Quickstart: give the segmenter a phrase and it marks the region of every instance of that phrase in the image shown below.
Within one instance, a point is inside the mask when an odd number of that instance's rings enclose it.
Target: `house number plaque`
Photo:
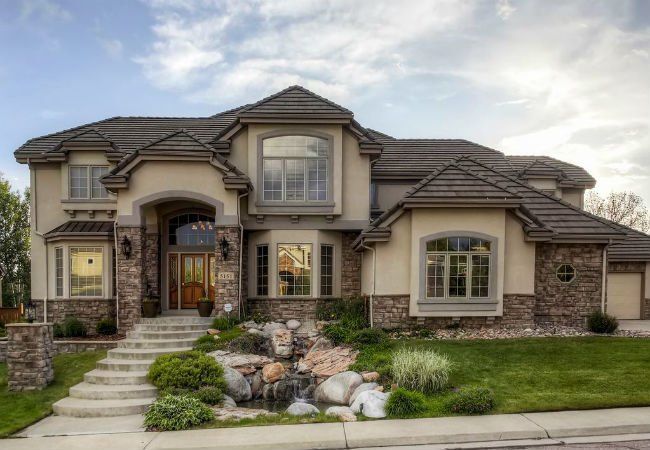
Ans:
[[[234,272],[219,272],[218,275],[218,279],[221,280],[233,280],[235,279],[235,275]]]

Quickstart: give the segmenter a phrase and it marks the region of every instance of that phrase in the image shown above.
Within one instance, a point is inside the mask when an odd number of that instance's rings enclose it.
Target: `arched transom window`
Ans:
[[[215,246],[215,225],[214,218],[205,214],[193,213],[185,213],[170,218],[168,224],[168,245],[186,245],[190,246],[205,245]]]
[[[315,202],[328,200],[329,175],[328,164],[330,145],[327,139],[311,136],[293,135],[289,136],[279,136],[264,139],[262,144],[263,172],[263,200],[274,202]]]
[[[492,241],[484,239],[466,236],[454,236],[431,240],[426,243],[426,297],[430,299],[445,299],[486,298],[490,296],[490,270],[492,254]]]

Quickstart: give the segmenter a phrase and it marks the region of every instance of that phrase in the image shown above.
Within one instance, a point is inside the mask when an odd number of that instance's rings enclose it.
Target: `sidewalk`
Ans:
[[[157,433],[136,432],[77,435],[0,440],[0,449],[5,450],[114,450],[186,450],[220,449],[239,450],[268,450],[281,448],[288,450],[334,449],[434,444],[461,444],[481,442],[490,442],[490,446],[507,446],[509,441],[540,443],[555,442],[559,439],[583,436],[602,436],[650,433],[650,407],[518,414],[400,420],[384,420],[359,422],[229,428]]]

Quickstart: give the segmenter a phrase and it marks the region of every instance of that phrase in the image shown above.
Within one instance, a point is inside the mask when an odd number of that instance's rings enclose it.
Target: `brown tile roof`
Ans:
[[[540,175],[554,175],[568,183],[574,183],[583,187],[591,188],[595,186],[596,181],[584,168],[547,156],[532,156],[508,155],[506,158],[516,172],[518,177],[524,176],[533,177],[537,174]]]
[[[69,221],[44,234],[45,238],[64,235],[113,235],[114,231],[114,222],[110,221]]]
[[[618,242],[611,245],[608,249],[608,260],[613,261],[650,261],[650,235],[638,231],[630,228],[621,226],[623,228],[628,232],[627,238],[622,242]]]

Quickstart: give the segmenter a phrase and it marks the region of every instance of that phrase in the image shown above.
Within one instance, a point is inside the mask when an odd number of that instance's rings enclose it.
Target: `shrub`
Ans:
[[[494,408],[495,402],[493,392],[489,389],[482,387],[469,387],[467,388],[463,388],[452,396],[447,404],[447,409],[451,412],[461,414],[467,414],[471,415],[480,414],[484,414],[490,411]]]
[[[442,390],[447,384],[452,364],[447,357],[432,350],[402,348],[398,350],[393,354],[391,366],[391,371],[394,381],[402,387],[426,393],[432,393]]]
[[[608,314],[604,313],[600,311],[596,311],[589,316],[587,324],[589,330],[595,333],[601,333],[610,334],[616,331],[618,327],[618,322],[616,318]]]
[[[246,353],[255,353],[257,354],[263,352],[266,346],[266,340],[263,336],[246,333],[231,340],[228,344],[228,349],[233,352]]]
[[[411,391],[401,388],[396,388],[389,396],[385,406],[385,410],[388,416],[397,418],[411,416],[424,412],[426,409],[425,398],[422,393]]]
[[[200,352],[205,353],[209,353],[222,348],[222,347],[218,341],[214,336],[210,335],[205,335],[200,337],[194,342],[193,349]]]
[[[358,329],[365,328],[367,325],[365,310],[365,301],[362,299],[339,299],[322,302],[317,305],[316,315],[319,320],[333,320],[340,321],[341,324],[352,329]]]
[[[239,323],[239,319],[228,317],[216,317],[213,322],[212,327],[219,330],[223,331],[231,329]]]
[[[81,321],[75,317],[69,315],[64,321],[62,326],[64,335],[66,337],[84,337],[87,333],[85,325]]]
[[[271,320],[270,317],[262,313],[258,312],[257,312],[247,318],[250,320],[254,322],[259,324],[268,322]]]
[[[367,328],[353,332],[349,339],[352,343],[360,345],[374,345],[383,344],[387,343],[388,339],[387,334],[383,330],[376,328]]]
[[[117,333],[117,326],[115,321],[111,319],[102,319],[97,323],[96,330],[98,334],[103,335],[112,335]]]
[[[204,386],[213,386],[221,390],[225,390],[224,372],[222,366],[217,363],[215,359],[200,352],[196,351],[188,351],[159,356],[154,362],[149,369],[148,376],[152,383],[158,388],[162,390],[169,388],[183,388],[196,390]]]
[[[64,337],[64,331],[62,325],[59,323],[54,323],[53,328],[53,337],[55,338],[59,338]]]
[[[351,333],[351,331],[345,328],[339,323],[333,323],[335,324],[330,324],[324,327],[322,331],[323,335],[331,341],[335,345],[339,345],[349,340],[349,336]]]
[[[223,397],[223,391],[217,387],[211,386],[203,386],[197,390],[192,393],[192,396],[196,398],[202,402],[209,405],[214,405],[218,404],[222,401]]]
[[[181,430],[196,426],[214,419],[214,413],[211,408],[206,405],[196,398],[185,395],[167,395],[155,401],[145,414],[144,424],[148,429],[163,430]]]

